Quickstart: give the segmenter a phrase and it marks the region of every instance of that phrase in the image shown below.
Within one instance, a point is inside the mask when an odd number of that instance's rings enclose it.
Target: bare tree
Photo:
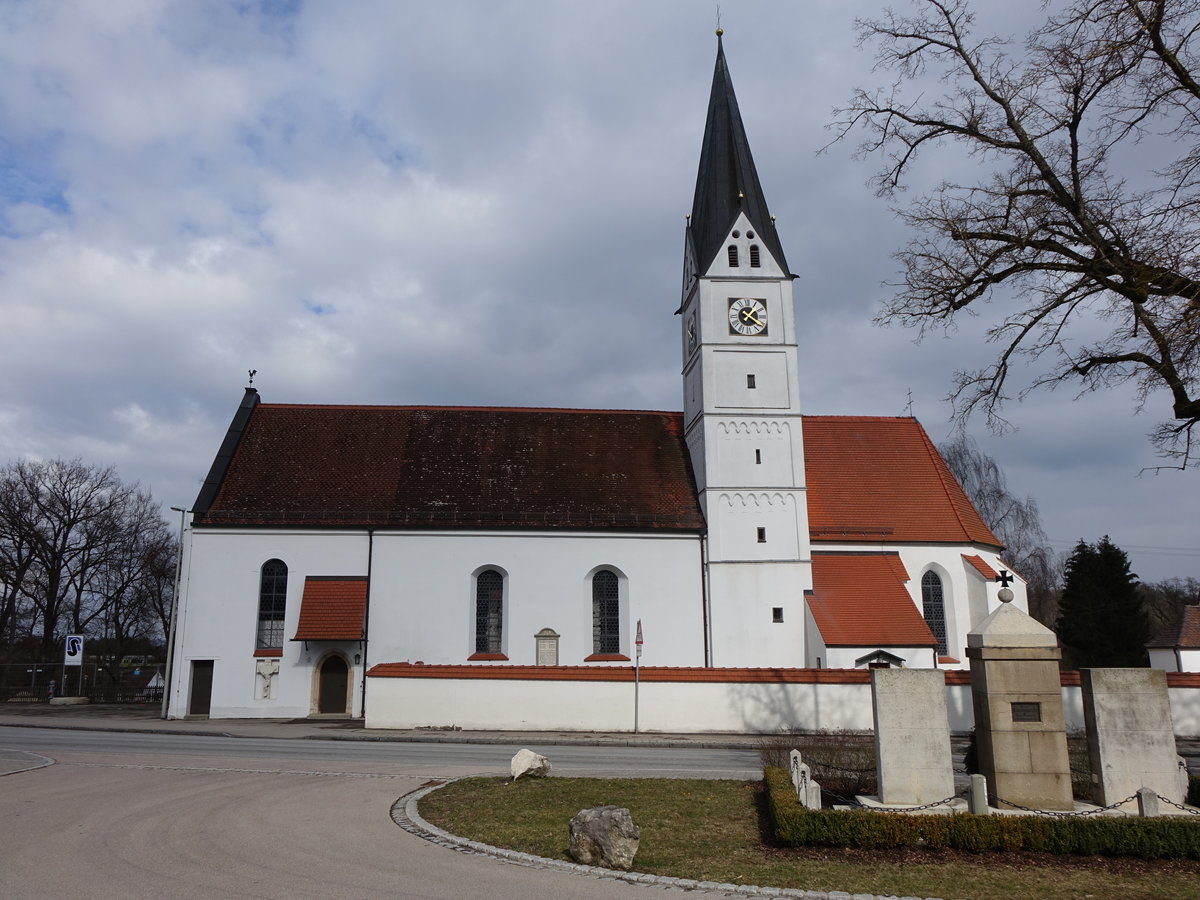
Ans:
[[[1167,418],[1151,436],[1159,451],[1181,469],[1195,462],[1193,435],[1200,418],[1200,219],[1200,84],[1196,79],[1200,0],[1072,0],[1027,37],[1023,48],[994,36],[975,36],[969,0],[919,0],[915,13],[859,22],[860,41],[877,46],[877,68],[895,73],[896,81],[884,89],[856,91],[835,124],[840,139],[853,131],[866,132],[859,153],[884,159],[873,185],[886,197],[904,188],[919,157],[958,146],[979,165],[967,184],[945,181],[899,211],[919,235],[897,254],[904,274],[878,320],[927,328],[952,327],[956,314],[994,300],[1004,308],[987,334],[1001,348],[995,361],[979,371],[960,372],[952,397],[960,420],[979,409],[994,429],[1008,427],[1000,412],[1014,386],[1020,392],[1071,382],[1085,392],[1128,382],[1136,386],[1139,406],[1152,401]],[[1036,365],[1031,384],[1009,386],[1023,365]]]
[[[1027,582],[1031,615],[1046,624],[1051,625],[1058,617],[1057,598],[1062,572],[1062,564],[1057,555],[1049,546],[1049,540],[1042,525],[1036,500],[1031,496],[1020,499],[1008,489],[1006,477],[995,460],[982,452],[972,438],[961,433],[938,447],[944,460],[988,526],[1005,547],[1003,558]]]
[[[153,499],[135,485],[123,484],[114,470],[72,461],[53,460],[44,462],[16,461],[0,470],[0,585],[3,589],[0,624],[9,628],[10,641],[18,621],[26,623],[30,635],[39,635],[43,653],[50,652],[66,629],[74,633],[95,633],[100,622],[133,638],[153,630],[158,617],[155,605],[162,606],[160,568],[172,565],[174,540]]]
[[[1200,579],[1192,578],[1170,578],[1159,582],[1139,584],[1139,588],[1142,594],[1142,601],[1150,623],[1150,632],[1152,636],[1169,626],[1176,623],[1185,606],[1200,604]]]

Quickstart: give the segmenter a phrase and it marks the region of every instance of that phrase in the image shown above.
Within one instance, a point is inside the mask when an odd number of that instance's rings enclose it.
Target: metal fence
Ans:
[[[107,673],[99,673],[97,663],[66,667],[64,685],[64,667],[60,661],[28,663],[0,663],[0,703],[23,704],[46,704],[54,696],[84,696],[94,703],[120,703],[124,704],[161,702],[162,687],[140,687],[111,683]]]

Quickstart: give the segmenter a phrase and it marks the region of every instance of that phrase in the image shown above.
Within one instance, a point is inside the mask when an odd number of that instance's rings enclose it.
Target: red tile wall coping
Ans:
[[[369,677],[479,680],[584,681],[633,682],[635,668],[628,666],[596,667],[572,666],[512,666],[428,665],[420,663],[386,663],[374,665],[367,673]],[[654,667],[641,667],[640,681],[660,683],[786,683],[809,684],[870,684],[870,670],[851,669]],[[1200,673],[1166,673],[1168,687],[1200,688]],[[947,686],[969,685],[971,672],[965,670],[944,670]],[[1079,672],[1060,672],[1062,686],[1080,686]]]

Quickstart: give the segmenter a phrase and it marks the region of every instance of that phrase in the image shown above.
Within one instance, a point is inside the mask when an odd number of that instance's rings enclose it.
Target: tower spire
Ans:
[[[766,203],[745,132],[723,49],[723,29],[717,28],[718,49],[688,234],[695,260],[702,272],[708,270],[722,246],[739,213],[745,214],[764,245],[785,273],[789,271],[771,214]]]

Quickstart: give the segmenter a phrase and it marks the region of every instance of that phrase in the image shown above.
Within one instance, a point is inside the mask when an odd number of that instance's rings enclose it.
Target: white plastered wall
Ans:
[[[351,711],[358,712],[362,667],[353,665],[354,655],[363,651],[359,643],[297,642],[289,640],[296,632],[306,575],[366,576],[368,541],[365,532],[280,532],[233,530],[188,531],[186,545],[169,715],[178,718],[188,714],[193,660],[213,660],[213,676],[210,717],[305,717],[316,710],[315,669],[329,652],[340,651],[350,663],[349,679],[353,690]],[[284,638],[277,676],[271,685],[271,699],[261,697],[262,678],[257,674],[256,643],[261,567],[268,559],[280,559],[289,567]]]
[[[634,691],[633,682],[549,681],[377,677],[370,679],[367,728],[457,727],[468,730],[570,731],[574,730],[633,731]],[[870,684],[835,683],[641,682],[638,693],[638,725],[640,731],[668,733],[771,733],[816,730],[870,731],[873,727]],[[1169,688],[1175,734],[1182,737],[1200,736],[1200,688]],[[974,725],[970,686],[947,685],[947,710],[951,732],[967,733]],[[1062,688],[1067,732],[1083,731],[1084,722],[1080,687]],[[580,693],[586,693],[588,713],[586,721],[580,717]]]
[[[559,634],[559,664],[581,664],[593,651],[591,575],[602,566],[617,572],[621,587],[621,652],[632,660],[637,619],[643,620],[645,664],[669,666],[704,665],[704,616],[699,536],[563,533],[375,532],[373,540],[368,643],[294,642],[305,576],[367,576],[369,537],[365,531],[281,531],[230,529],[188,532],[169,716],[187,715],[193,660],[213,660],[213,681],[210,717],[304,717],[316,711],[316,669],[329,652],[341,652],[350,664],[353,713],[360,713],[362,667],[384,662],[466,663],[473,652],[474,573],[489,566],[506,573],[503,664],[534,664],[536,632],[548,627]],[[272,557],[285,561],[289,570],[284,643],[270,698],[261,697],[263,681],[254,658],[261,565]]]
[[[509,665],[534,665],[537,633],[547,627],[559,634],[559,664],[580,665],[593,651],[591,575],[600,568],[611,568],[621,580],[621,652],[633,659],[633,633],[638,619],[642,619],[645,638],[643,661],[649,665],[680,666],[704,665],[700,541],[697,536],[611,535],[547,532],[527,533],[376,533],[376,547],[372,583],[370,663],[392,662],[464,664],[476,649],[471,642],[474,601],[472,573],[491,566],[507,574],[503,648]]]

